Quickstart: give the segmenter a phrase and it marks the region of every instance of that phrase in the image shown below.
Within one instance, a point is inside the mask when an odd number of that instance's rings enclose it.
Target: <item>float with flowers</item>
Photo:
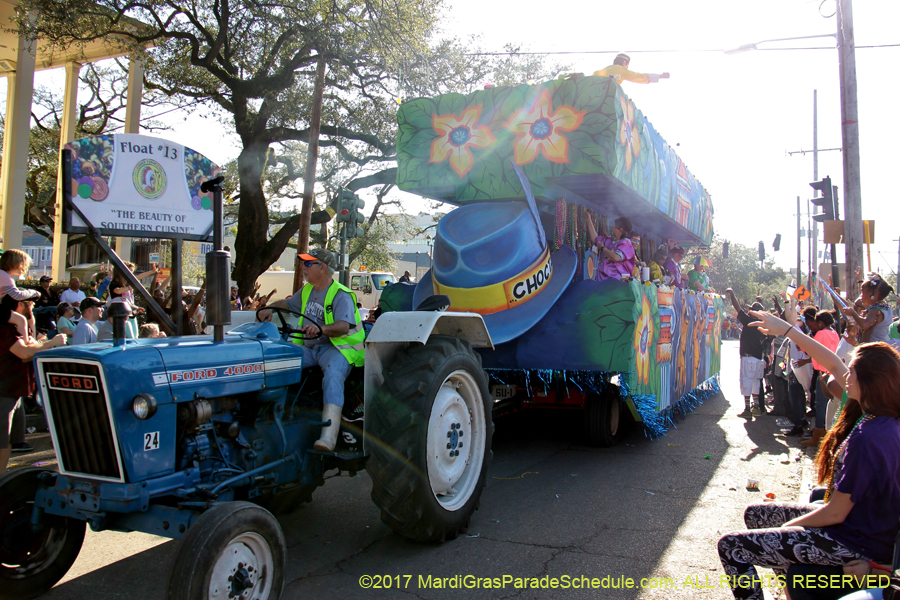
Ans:
[[[653,437],[664,434],[672,424],[718,390],[721,326],[725,302],[716,294],[687,291],[662,282],[641,280],[640,272],[614,279],[601,275],[604,258],[588,235],[589,223],[598,231],[608,231],[616,218],[627,217],[633,225],[632,238],[638,259],[648,263],[657,247],[709,245],[713,234],[713,207],[708,193],[618,84],[609,77],[590,76],[515,87],[494,87],[468,94],[449,94],[405,102],[398,111],[398,186],[403,190],[458,206],[437,225],[432,269],[422,275],[414,291],[391,291],[409,296],[393,302],[397,308],[413,309],[434,293],[448,295],[452,311],[481,313],[494,344],[493,350],[479,350],[490,377],[496,414],[531,407],[552,407],[585,410],[588,439],[600,445],[616,443],[628,413]]]

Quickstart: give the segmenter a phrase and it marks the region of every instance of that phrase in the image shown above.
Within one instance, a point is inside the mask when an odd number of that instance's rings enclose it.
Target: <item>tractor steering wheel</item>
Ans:
[[[282,325],[278,327],[279,331],[286,341],[300,340],[312,340],[322,336],[323,332],[320,326],[314,320],[311,316],[282,307],[275,307],[268,306],[260,308],[256,312],[256,320],[260,322],[259,313],[266,310],[271,311],[273,317],[277,314]],[[318,332],[315,336],[306,336],[302,330],[291,327],[288,323],[284,313],[305,319],[308,324],[315,326]]]

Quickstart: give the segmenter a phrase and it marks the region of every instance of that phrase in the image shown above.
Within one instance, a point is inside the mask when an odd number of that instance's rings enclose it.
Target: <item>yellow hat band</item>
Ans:
[[[509,279],[488,286],[473,288],[456,288],[440,284],[432,273],[434,293],[447,295],[451,301],[450,311],[465,312],[473,312],[483,315],[491,314],[523,304],[537,295],[548,283],[552,276],[552,264],[550,258],[549,248],[547,247],[535,263],[521,273]]]

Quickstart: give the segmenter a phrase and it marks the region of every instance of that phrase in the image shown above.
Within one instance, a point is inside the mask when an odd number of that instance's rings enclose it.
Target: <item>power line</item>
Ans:
[[[465,56],[517,56],[550,55],[595,54],[616,54],[623,52],[630,54],[651,53],[723,53],[726,49],[666,49],[644,50],[617,50],[574,51],[523,52],[498,52],[466,53]],[[754,51],[781,51],[804,50],[835,50],[835,47],[798,47],[796,48],[758,48]],[[900,47],[900,44],[884,44],[882,45],[856,45],[856,49]]]

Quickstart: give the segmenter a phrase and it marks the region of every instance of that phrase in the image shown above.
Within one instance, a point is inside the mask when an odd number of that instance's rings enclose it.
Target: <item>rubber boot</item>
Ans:
[[[812,432],[812,437],[807,440],[801,441],[801,445],[805,447],[818,447],[821,441],[825,434],[825,428],[814,428]]]
[[[320,439],[314,443],[314,448],[317,450],[330,452],[334,450],[340,427],[342,408],[334,404],[326,403],[323,408],[322,419],[324,421],[330,420],[331,424],[322,428]]]

